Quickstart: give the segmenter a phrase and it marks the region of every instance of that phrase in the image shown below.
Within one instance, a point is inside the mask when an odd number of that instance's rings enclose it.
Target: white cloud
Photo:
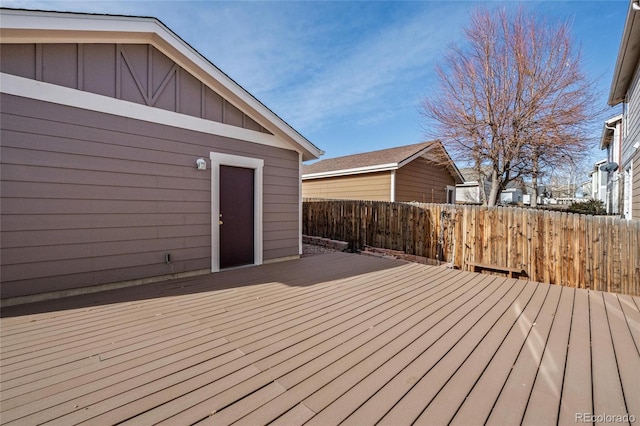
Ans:
[[[419,84],[432,72],[434,64],[442,49],[451,38],[451,26],[438,14],[429,12],[432,7],[428,4],[417,14],[401,16],[394,21],[376,22],[377,30],[363,37],[353,34],[351,40],[343,41],[349,46],[341,51],[341,56],[333,55],[314,73],[287,86],[273,86],[279,93],[268,93],[277,110],[287,111],[285,117],[296,127],[304,128],[320,126],[331,117],[355,114],[358,122],[367,123],[375,116],[382,118],[391,116],[379,112],[416,106],[417,98],[407,99],[407,90],[415,90],[415,97],[423,92],[424,87],[411,87]],[[450,20],[461,20],[459,15]],[[297,105],[293,109],[288,105]]]

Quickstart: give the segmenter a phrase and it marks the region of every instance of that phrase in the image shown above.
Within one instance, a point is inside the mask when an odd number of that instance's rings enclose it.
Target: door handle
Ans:
[[[223,225],[223,221],[221,219],[219,222],[219,225]]]

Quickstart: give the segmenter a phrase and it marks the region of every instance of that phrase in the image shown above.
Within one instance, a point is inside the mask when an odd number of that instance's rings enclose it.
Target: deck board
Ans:
[[[549,290],[548,286],[539,285],[536,291],[524,310],[511,328],[474,386],[471,392],[460,408],[451,424],[470,424],[476,422],[486,422],[499,396],[520,352],[527,341],[528,336],[548,294]]]
[[[541,362],[536,375],[535,381],[522,423],[526,425],[553,424],[557,423],[568,346],[571,327],[571,319],[573,311],[573,302],[576,290],[563,286],[558,306]]]
[[[556,316],[562,287],[551,286],[539,314],[533,323],[525,343],[522,347],[488,419],[490,424],[521,424],[540,365],[550,332]]]
[[[478,379],[504,339],[505,336],[519,317],[523,309],[528,304],[536,289],[537,285],[525,285],[511,302],[507,309],[491,327],[471,353],[457,369],[422,413],[420,419],[428,419],[427,423],[444,424],[450,423],[462,404],[470,393]]]
[[[589,291],[576,291],[574,296],[573,313],[571,320],[571,326],[561,396],[561,401],[558,419],[558,424],[572,424],[576,422],[576,413],[593,413],[591,365],[591,344],[589,298]]]
[[[473,280],[469,282],[472,288],[448,304],[435,315],[414,325],[408,323],[409,327],[401,335],[388,342],[378,349],[373,347],[371,354],[366,350],[358,350],[322,371],[323,375],[320,385],[324,385],[319,391],[315,391],[311,396],[304,400],[304,404],[314,411],[318,412],[339,395],[350,383],[354,384],[359,382],[364,374],[376,368],[386,361],[392,358],[398,359],[396,366],[404,365],[418,356],[442,336],[442,330],[453,326],[464,314],[465,310],[460,308],[464,306],[486,290],[488,282],[483,283],[479,280]],[[313,381],[318,377],[312,377],[296,389],[303,388],[306,392],[296,391],[297,396],[301,397],[319,386]],[[335,380],[324,386],[325,377],[331,378],[339,373]]]
[[[581,290],[392,260],[332,252],[291,261],[18,306],[3,308],[0,331],[0,424],[9,424],[177,424],[339,424],[440,424],[575,423],[576,413],[639,415],[640,379],[636,373],[640,368],[640,298]]]
[[[404,424],[413,422],[418,416],[432,396],[430,394],[436,384],[436,379],[431,374],[436,366],[443,371],[447,370],[447,361],[441,362],[445,356],[450,355],[451,342],[459,342],[468,335],[469,331],[476,331],[478,321],[489,311],[488,307],[494,306],[513,286],[513,282],[505,282],[500,286],[491,285],[492,278],[484,281],[488,286],[483,294],[475,295],[462,318],[451,317],[449,324],[443,323],[439,324],[443,333],[438,333],[437,340],[432,342],[414,356],[408,358],[398,357],[388,362],[385,366],[392,367],[392,371],[400,366],[407,365],[402,370],[395,373],[385,385],[367,402],[369,408],[363,406],[349,419],[349,423],[358,422],[358,416],[366,415],[362,420],[382,418],[380,424]],[[399,400],[397,404],[389,406],[389,401],[394,399]],[[381,407],[375,411],[371,409],[372,404]],[[391,395],[397,395],[397,398],[390,398]]]
[[[589,306],[591,314],[591,342],[592,364],[591,362],[594,414],[597,416],[626,414],[626,406],[620,379],[620,375],[612,340],[610,327],[605,305],[603,292],[590,292],[589,297]],[[595,422],[602,424],[610,422]]]
[[[443,391],[451,379],[461,368],[483,341],[491,330],[505,314],[514,301],[524,290],[524,285],[511,281],[507,281],[510,285],[509,291],[473,326],[465,336],[456,343],[452,350],[429,371],[409,394],[394,407],[395,412],[402,407],[409,408],[409,402],[420,399],[421,394],[425,395],[422,405],[415,403],[421,411],[415,410],[418,414],[416,424],[432,423],[432,416],[441,414],[434,403]],[[391,419],[389,414],[386,419]],[[434,415],[434,411],[439,412]],[[451,414],[447,421],[451,419]]]
[[[619,412],[613,414],[623,414],[628,413],[636,418],[640,419],[640,380],[636,379],[640,372],[640,359],[637,355],[637,349],[632,338],[630,331],[630,326],[621,314],[621,307],[618,299],[615,294],[603,293],[609,327],[613,344],[613,348],[621,382],[625,405],[625,412]]]
[[[292,391],[282,395],[266,407],[261,407],[249,415],[247,422],[257,421],[251,419],[258,417],[263,421],[279,416],[283,408],[291,408],[323,380],[328,380],[339,371],[340,362],[347,364],[355,359],[360,360],[377,347],[420,321],[422,315],[428,315],[427,305],[437,305],[445,308],[450,300],[464,292],[465,287],[460,282],[454,292],[452,286],[448,287],[450,293],[445,296],[436,292],[432,293],[421,303],[408,307],[408,301],[406,306],[402,307],[395,316],[391,316],[378,323],[364,323],[359,327],[352,327],[350,331],[338,335],[296,356],[276,365],[260,362],[255,364],[269,374],[250,385],[255,387],[262,386],[265,379],[270,380],[277,377],[278,382]],[[205,409],[213,404],[214,397],[209,402],[204,401],[178,418],[173,419],[174,423],[182,423],[196,420],[206,414]],[[237,396],[233,391],[221,397],[219,404],[237,401]],[[249,385],[244,383],[239,386],[245,388]],[[346,361],[341,358],[346,357]]]

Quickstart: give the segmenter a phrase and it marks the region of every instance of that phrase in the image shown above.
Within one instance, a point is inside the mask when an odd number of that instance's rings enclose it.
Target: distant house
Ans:
[[[492,185],[486,175],[481,176],[476,169],[470,168],[465,168],[460,170],[464,180],[464,182],[456,185],[456,203],[465,204],[482,204],[484,201],[484,197],[481,185],[481,181],[484,187],[484,195],[489,194]]]
[[[618,115],[605,122],[601,138],[600,149],[607,151],[607,161],[600,166],[606,179],[606,193],[604,201],[607,213],[616,215],[621,213],[621,208],[624,203],[623,199],[625,195],[629,196],[631,194],[624,194],[622,184],[624,177],[620,170],[620,166],[622,162],[622,115]]]
[[[500,192],[500,204],[518,204],[523,202],[523,194],[522,189],[514,187],[510,187]]]
[[[606,202],[607,194],[607,173],[601,168],[609,162],[605,159],[603,159],[595,163],[593,168],[590,174],[591,180],[591,184],[590,186],[591,190],[590,197],[595,200]]]
[[[456,203],[463,204],[484,204],[484,196],[489,194],[491,190],[491,182],[490,178],[491,172],[490,168],[483,167],[480,173],[474,168],[466,168],[460,170],[466,182],[456,185]],[[518,204],[524,202],[523,186],[521,180],[508,182],[507,187],[501,192],[498,200],[499,204]]]
[[[301,253],[300,184],[300,162],[320,157],[321,151],[155,18],[2,9],[0,23],[1,203],[1,298],[49,298],[176,277],[203,274],[241,265],[254,265],[299,257]]]
[[[622,120],[622,134],[619,170],[609,173],[617,173],[619,189],[622,193],[622,215],[628,219],[640,219],[640,61],[640,6],[637,0],[629,1],[628,9],[608,100],[610,106],[622,104],[623,109]]]
[[[462,176],[440,142],[432,141],[423,143],[322,160],[312,164],[303,166],[302,185],[302,198],[343,199],[351,199],[385,201],[443,203],[455,203],[455,185],[463,182]]]

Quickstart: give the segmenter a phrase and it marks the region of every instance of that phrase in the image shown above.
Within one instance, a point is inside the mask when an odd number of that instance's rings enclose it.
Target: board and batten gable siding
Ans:
[[[302,185],[302,192],[303,198],[343,199],[381,201],[390,201],[391,195],[391,175],[389,171],[378,172],[341,176],[303,180]]]
[[[431,203],[447,203],[446,190],[447,186],[455,187],[456,183],[455,180],[445,166],[420,157],[398,169],[396,172],[396,201],[403,202],[411,202],[413,201]]]
[[[200,157],[208,159],[210,151],[264,159],[263,204],[263,261],[299,255],[299,154],[295,151],[31,99],[5,94],[0,97],[1,218],[0,257],[2,298],[57,291],[184,272],[211,269],[211,172],[196,170],[195,159]],[[165,264],[164,253],[171,253],[171,264]]]
[[[153,46],[145,44],[40,44],[2,44],[0,51],[0,71],[5,73],[124,100],[261,132],[269,133],[255,121],[174,62]]]

